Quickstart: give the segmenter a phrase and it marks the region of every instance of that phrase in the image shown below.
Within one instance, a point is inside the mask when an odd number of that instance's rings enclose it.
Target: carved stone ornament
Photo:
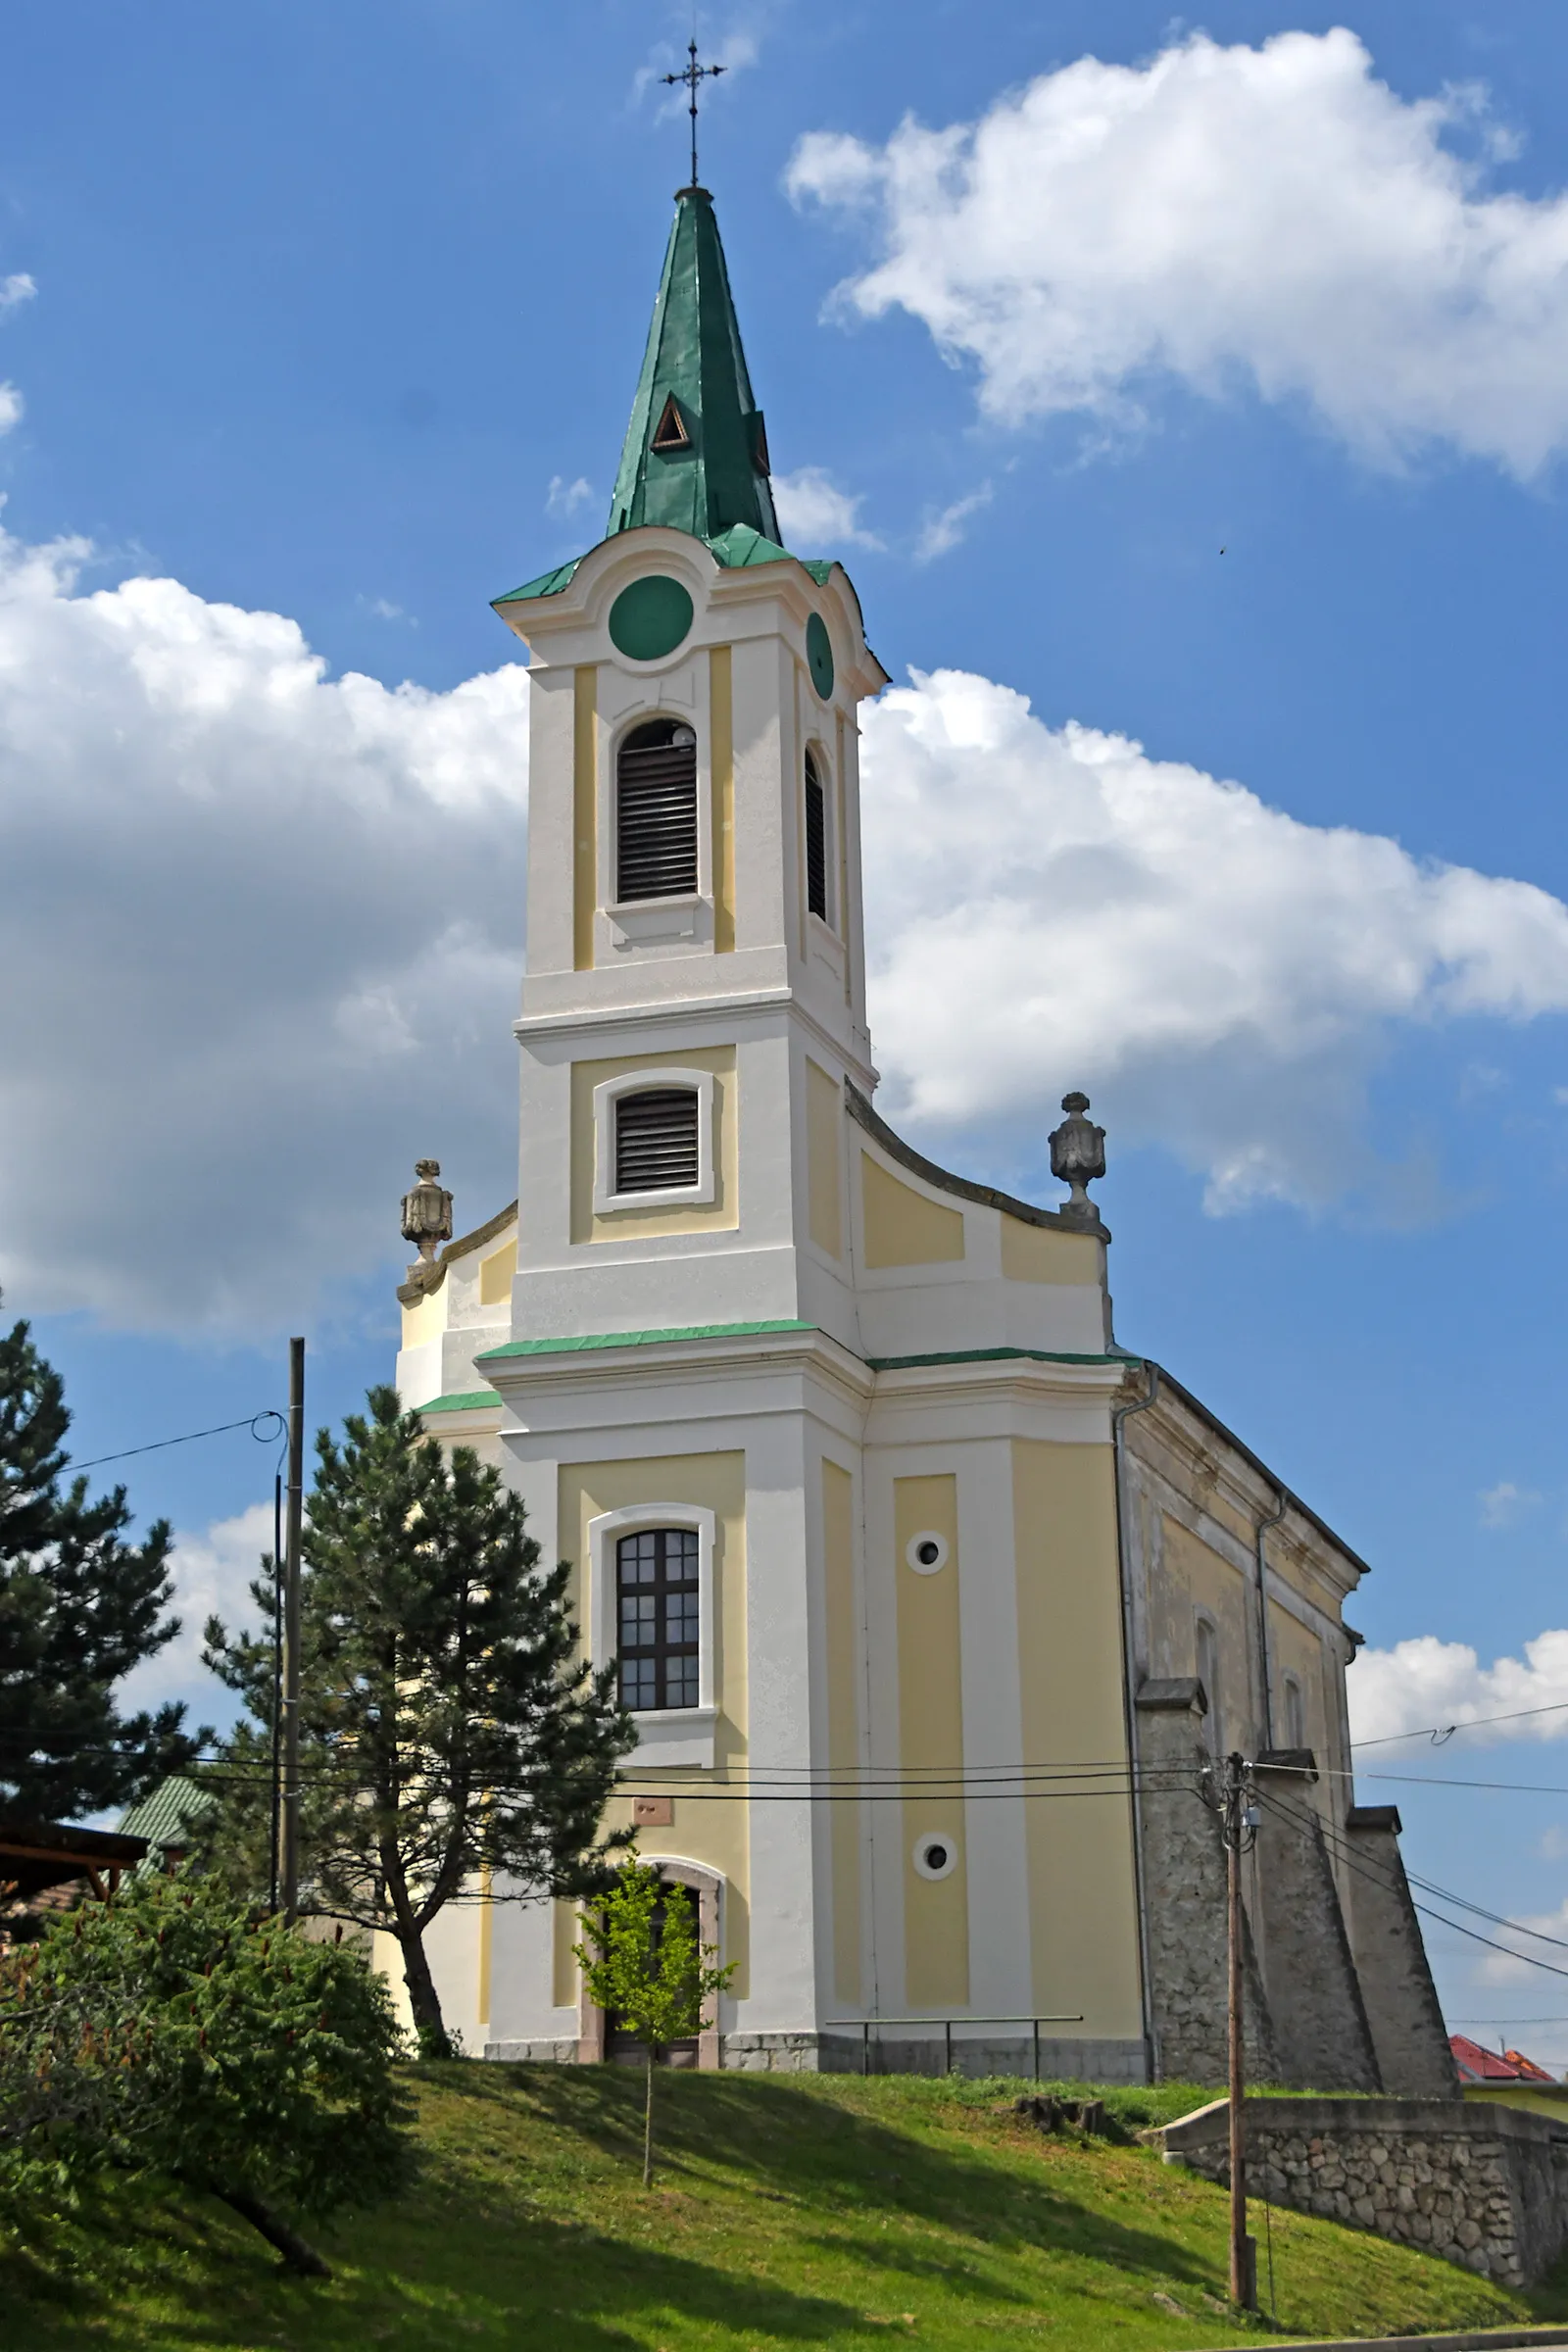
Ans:
[[[1059,1214],[1099,1226],[1099,1206],[1089,1199],[1086,1186],[1105,1175],[1105,1130],[1084,1116],[1090,1107],[1089,1098],[1075,1091],[1062,1099],[1061,1107],[1068,1115],[1050,1138],[1052,1175],[1070,1186],[1070,1196]]]
[[[427,1264],[434,1261],[437,1245],[451,1240],[453,1232],[453,1194],[439,1184],[440,1163],[433,1159],[421,1159],[416,1162],[416,1185],[402,1198],[402,1238],[417,1247],[419,1258]]]

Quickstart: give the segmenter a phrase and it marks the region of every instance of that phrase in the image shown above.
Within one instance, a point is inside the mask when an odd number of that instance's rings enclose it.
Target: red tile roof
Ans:
[[[1518,2051],[1510,2049],[1504,2054],[1494,2053],[1462,2034],[1449,2035],[1449,2044],[1461,2082],[1555,2082],[1556,2078]]]

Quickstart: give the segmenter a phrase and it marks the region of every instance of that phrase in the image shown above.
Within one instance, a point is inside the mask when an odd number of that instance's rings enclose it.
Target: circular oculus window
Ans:
[[[935,1574],[947,1564],[951,1550],[945,1537],[933,1531],[922,1531],[909,1539],[906,1548],[906,1562],[916,1574],[927,1575]]]
[[[613,600],[609,616],[609,632],[615,649],[629,660],[649,662],[662,659],[682,645],[691,628],[694,615],[693,600],[684,586],[672,577],[655,574],[633,581]]]
[[[917,1874],[929,1881],[938,1882],[951,1876],[957,1863],[957,1843],[956,1838],[945,1833],[925,1834],[916,1840],[911,1857]]]
[[[819,699],[825,702],[832,696],[835,678],[835,667],[831,642],[827,628],[819,613],[812,612],[808,622],[806,634],[806,650],[813,688]]]

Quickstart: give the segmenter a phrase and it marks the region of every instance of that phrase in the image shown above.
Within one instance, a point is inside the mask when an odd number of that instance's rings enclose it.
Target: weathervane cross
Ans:
[[[698,61],[698,46],[695,35],[689,44],[689,62],[687,68],[678,74],[667,74],[661,78],[666,84],[685,84],[690,92],[689,111],[691,122],[691,186],[698,186],[698,148],[697,144],[698,93],[701,81],[707,77],[716,77],[728,69],[722,65],[701,65]]]

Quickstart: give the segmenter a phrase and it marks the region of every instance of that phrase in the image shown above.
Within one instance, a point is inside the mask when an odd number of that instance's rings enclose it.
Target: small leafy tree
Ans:
[[[632,1863],[625,1868],[595,1915],[580,1915],[588,1941],[573,1947],[590,1998],[605,2012],[616,2015],[645,2047],[646,2069],[643,2185],[652,2184],[654,2071],[672,2043],[700,2033],[709,2001],[728,1986],[736,1964],[715,1967],[716,1947],[700,1943],[687,1888],[664,1883],[655,1864]]]
[[[391,1934],[398,1940],[415,2027],[425,2056],[453,2054],[423,1940],[435,1917],[487,1872],[492,1900],[581,1894],[609,1882],[611,1857],[627,1839],[599,1829],[618,1759],[635,1743],[635,1730],[613,1692],[613,1669],[592,1670],[564,1602],[569,1564],[543,1573],[522,1501],[470,1447],[445,1453],[387,1387],[370,1391],[368,1417],[350,1416],[341,1446],[323,1430],[302,1558],[301,1717],[305,1908]],[[259,1890],[267,1879],[272,1658],[270,1631],[232,1638],[216,1618],[207,1625],[207,1662],[245,1698],[252,1720],[229,1743],[229,1798],[201,1833],[202,1851],[240,1884]],[[264,1618],[272,1605],[270,1585],[251,1588]]]
[[[0,1961],[0,2187],[23,2193],[42,2173],[80,2180],[107,2170],[160,2177],[220,2199],[263,2233],[295,2272],[325,2277],[326,2265],[294,2225],[390,2192],[405,2177],[403,2111],[392,2069],[401,2038],[386,1985],[352,1948],[310,1940],[252,1915],[212,1882],[185,1875],[134,1880],[108,1903],[89,1902],[49,1926],[40,1942]]]
[[[122,1718],[115,1704],[115,1686],[178,1633],[178,1620],[165,1613],[172,1592],[168,1566],[172,1536],[167,1521],[154,1522],[140,1545],[125,1541],[131,1518],[122,1486],[90,1502],[84,1476],[62,1488],[70,1417],[60,1375],[38,1354],[24,1321],[0,1336],[0,1804],[32,1819],[63,1819],[130,1801],[189,1761],[197,1743],[182,1734],[183,1709],[174,1703]]]

